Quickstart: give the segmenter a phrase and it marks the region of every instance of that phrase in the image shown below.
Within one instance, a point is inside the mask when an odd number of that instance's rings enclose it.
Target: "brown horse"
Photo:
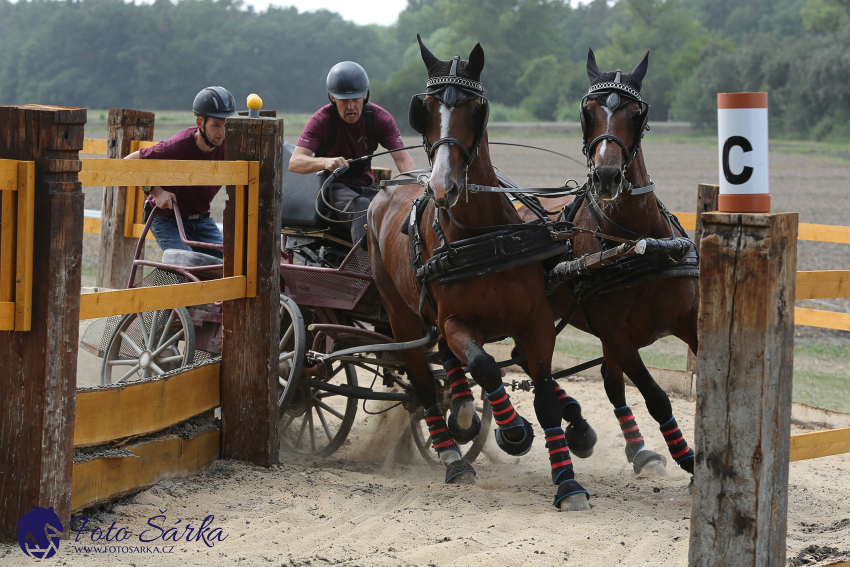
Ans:
[[[562,414],[557,395],[562,392],[551,376],[551,359],[555,339],[553,314],[544,293],[544,271],[539,262],[444,285],[425,282],[422,292],[413,265],[419,252],[422,265],[439,249],[445,250],[451,243],[492,231],[494,225],[517,225],[523,222],[504,195],[468,193],[466,184],[499,185],[488,151],[486,125],[489,107],[479,80],[485,54],[477,44],[467,60],[439,60],[418,40],[429,78],[424,100],[415,96],[411,102],[411,125],[422,134],[433,168],[425,188],[426,201],[419,212],[412,212],[412,203],[424,194],[420,185],[402,185],[381,190],[368,210],[369,251],[373,274],[397,341],[419,340],[430,326],[436,326],[446,343],[441,348],[454,399],[452,416],[447,424],[437,404],[435,382],[422,349],[401,351],[414,390],[423,407],[434,447],[446,467],[446,483],[474,482],[475,470],[461,458],[455,439],[474,436],[476,424],[469,419],[472,400],[462,365],[466,365],[475,381],[487,392],[498,426],[495,436],[500,447],[511,455],[522,455],[530,450],[533,434],[530,424],[515,411],[505,390],[497,362],[482,348],[486,342],[510,335],[524,348],[535,387],[534,408],[539,422],[545,431],[554,485],[558,486],[554,504],[562,509],[587,510],[589,494],[574,478],[569,450],[561,425]]]
[[[693,352],[697,352],[697,322],[699,299],[699,282],[697,277],[673,277],[650,281],[608,292],[588,295],[576,311],[577,285],[563,284],[549,297],[556,319],[575,312],[569,324],[601,338],[604,358],[602,371],[606,393],[614,408],[626,441],[625,453],[636,473],[665,475],[666,458],[645,448],[642,436],[625,397],[624,372],[642,394],[650,414],[659,424],[672,458],[688,473],[693,473],[694,455],[678,428],[668,397],[654,380],[641,359],[639,349],[672,334],[687,343]],[[640,143],[646,126],[649,108],[640,95],[641,84],[648,67],[648,53],[630,74],[600,71],[591,49],[586,64],[591,87],[581,106],[585,153],[590,173],[589,188],[577,211],[568,207],[564,210],[577,226],[630,240],[646,237],[661,239],[687,235],[668,214],[654,194],[654,186],[646,168]],[[607,242],[592,235],[581,234],[573,242],[573,254],[576,258],[608,248]],[[549,211],[561,209],[571,197],[540,200]],[[520,213],[527,221],[535,217],[530,210],[521,207]]]

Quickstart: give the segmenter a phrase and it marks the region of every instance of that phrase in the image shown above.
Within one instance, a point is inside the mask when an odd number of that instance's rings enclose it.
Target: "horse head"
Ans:
[[[429,78],[425,92],[412,98],[409,113],[409,121],[412,128],[423,136],[423,142],[432,166],[432,171],[426,190],[437,208],[449,209],[457,202],[467,183],[466,176],[469,165],[476,156],[486,127],[489,114],[489,103],[483,95],[483,88],[479,80],[484,64],[484,54],[480,44],[476,44],[466,61],[456,56],[450,60],[441,60],[432,54],[417,35],[423,60],[428,71]]]
[[[649,105],[643,101],[640,91],[648,64],[648,52],[631,73],[622,73],[619,69],[613,72],[600,72],[592,48],[588,53],[587,70],[591,85],[588,93],[581,101],[580,113],[583,135],[583,151],[587,159],[592,191],[599,200],[613,200],[619,196],[626,184],[625,175],[638,153],[643,134],[647,127]]]

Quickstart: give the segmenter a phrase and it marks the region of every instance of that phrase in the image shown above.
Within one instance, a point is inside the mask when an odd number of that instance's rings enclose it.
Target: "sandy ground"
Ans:
[[[225,539],[208,548],[203,542],[166,542],[173,552],[159,555],[126,552],[86,553],[83,544],[92,545],[90,534],[81,536],[80,543],[64,540],[57,555],[41,564],[84,566],[202,565],[491,566],[611,566],[686,566],[692,500],[688,491],[689,476],[676,467],[668,466],[669,478],[636,478],[625,460],[622,436],[599,382],[565,382],[566,390],[583,403],[586,414],[600,436],[592,458],[576,461],[577,478],[591,493],[592,512],[562,513],[550,505],[554,493],[539,429],[531,454],[521,458],[508,457],[489,444],[474,465],[478,472],[476,486],[444,486],[442,469],[427,466],[408,441],[407,414],[399,408],[377,418],[360,413],[347,443],[330,460],[287,461],[267,469],[233,461],[217,461],[203,474],[189,479],[168,481],[96,512],[102,529],[126,527],[132,535],[124,544],[154,546],[163,542],[139,544],[138,537],[147,528],[148,536],[162,533],[146,524],[151,516],[166,515],[152,522],[165,527],[197,526],[210,514]],[[850,454],[790,464],[787,554],[790,561],[806,549],[824,559],[806,565],[825,565],[850,558]],[[650,449],[665,453],[663,439],[645,409],[635,388],[627,392]],[[673,409],[684,432],[693,439],[694,401],[673,397]],[[16,546],[0,546],[0,565],[32,564]],[[532,395],[518,391],[512,396],[519,410],[532,418]]]

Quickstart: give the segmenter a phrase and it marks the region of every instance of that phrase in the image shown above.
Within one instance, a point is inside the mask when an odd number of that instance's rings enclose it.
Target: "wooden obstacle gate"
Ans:
[[[136,160],[79,160],[84,144],[85,109],[29,105],[0,107],[0,187],[3,191],[0,243],[0,388],[4,393],[5,410],[0,416],[0,541],[15,540],[17,520],[33,506],[53,507],[66,526],[73,510],[202,467],[220,455],[268,466],[277,458],[276,403],[277,379],[278,337],[280,186],[283,122],[277,119],[232,117],[227,120],[228,162],[180,162]],[[224,226],[224,279],[206,282],[102,292],[80,296],[83,219],[83,185],[130,187],[142,185],[218,185],[227,185],[228,200]],[[154,381],[119,385],[76,393],[76,375],[79,320],[177,307],[224,300],[226,341],[221,363],[176,372]],[[218,406],[222,412],[221,429],[186,438],[178,436],[127,443],[125,439],[155,433]],[[74,462],[74,449],[123,441],[129,455]],[[30,331],[17,311],[26,305],[31,281]],[[10,295],[9,268],[14,267],[17,280]],[[15,305],[12,318],[6,304]]]

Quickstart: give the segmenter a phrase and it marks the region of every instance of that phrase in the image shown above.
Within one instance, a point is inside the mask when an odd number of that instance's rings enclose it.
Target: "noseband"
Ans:
[[[645,131],[649,130],[648,119],[650,105],[643,100],[638,90],[620,82],[620,73],[618,69],[615,81],[599,83],[592,86],[587,94],[582,99],[580,105],[580,113],[583,138],[583,145],[582,152],[585,156],[588,170],[588,177],[592,185],[595,172],[595,165],[592,159],[593,152],[598,144],[604,141],[612,141],[621,148],[626,159],[621,171],[623,178],[636,158],[641,146],[642,139]],[[636,102],[641,106],[640,114],[642,118],[633,148],[629,149],[623,140],[614,134],[601,134],[588,143],[587,132],[586,104],[590,100],[595,100],[609,108],[613,112],[631,102]],[[637,189],[629,187],[630,194],[636,195],[652,191],[655,185]]]

